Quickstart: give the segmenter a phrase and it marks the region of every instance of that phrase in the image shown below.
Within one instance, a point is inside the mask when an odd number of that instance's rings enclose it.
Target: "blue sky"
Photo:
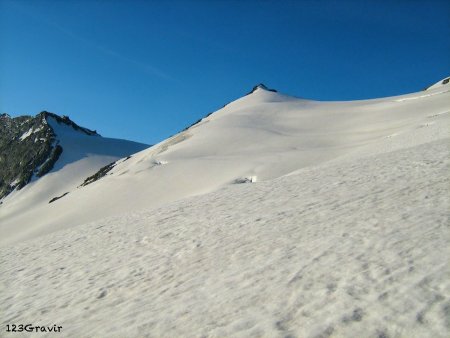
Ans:
[[[450,1],[378,1],[216,1],[148,1],[118,0],[12,1],[0,0],[0,111],[13,115],[32,114],[45,110],[70,116],[75,122],[98,131],[104,136],[123,138],[154,144],[179,131],[191,123],[246,93],[256,84],[261,82],[286,94],[318,100],[344,100],[382,97],[417,91],[449,75],[450,71]]]

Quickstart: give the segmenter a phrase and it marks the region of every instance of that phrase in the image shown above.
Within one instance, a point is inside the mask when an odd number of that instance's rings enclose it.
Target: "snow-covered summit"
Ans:
[[[276,92],[278,91],[274,89],[270,89],[262,83],[258,83],[260,84],[255,85],[249,93],[250,94],[251,94],[258,90],[262,90],[274,92]]]

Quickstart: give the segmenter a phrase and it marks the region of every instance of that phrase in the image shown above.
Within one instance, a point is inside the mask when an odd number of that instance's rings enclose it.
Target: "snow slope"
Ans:
[[[449,214],[450,210],[448,138],[387,153],[307,167],[291,175],[252,184],[229,185],[215,192],[178,201],[159,208],[105,219],[2,248],[0,252],[2,263],[0,305],[3,327],[9,323],[32,323],[36,325],[62,325],[64,337],[403,337],[448,337],[450,322]],[[3,333],[4,337],[21,337],[16,333]]]
[[[177,200],[214,191],[228,185],[238,182],[265,181],[286,175],[300,169],[332,161],[362,157],[412,146],[448,137],[450,128],[450,88],[447,83],[421,92],[380,99],[344,102],[320,102],[295,98],[261,88],[227,105],[190,128],[150,148],[146,149],[119,163],[105,178],[79,189],[71,189],[69,194],[51,204],[45,203],[36,205],[32,194],[41,195],[41,187],[33,187],[21,198],[15,197],[0,207],[0,230],[3,235],[0,243],[8,244],[99,219],[132,211],[158,207]],[[82,183],[83,179],[72,176],[72,188]],[[59,190],[47,195],[55,196],[69,190]]]
[[[2,200],[0,207],[0,231],[3,238],[14,236],[18,233],[26,233],[33,230],[33,217],[38,222],[46,217],[58,218],[55,214],[43,215],[41,209],[45,213],[51,199],[62,195],[75,189],[87,176],[91,175],[105,165],[126,156],[146,148],[147,145],[130,141],[102,137],[97,135],[89,135],[79,130],[75,130],[72,126],[58,121],[52,116],[48,116],[46,121],[56,134],[55,141],[63,147],[63,152],[51,171],[46,175],[40,178],[34,177],[32,181],[21,190],[15,191]]]

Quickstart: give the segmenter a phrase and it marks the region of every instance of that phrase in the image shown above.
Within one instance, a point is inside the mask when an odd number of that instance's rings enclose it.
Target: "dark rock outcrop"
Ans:
[[[90,136],[99,136],[95,131],[81,127],[72,121],[66,116],[61,117],[55,114],[45,111],[33,116],[26,116],[12,117],[7,114],[0,114],[0,200],[16,189],[21,189],[32,180],[33,176],[37,177],[41,177],[51,171],[59,158],[63,151],[56,134],[49,123],[50,117],[59,124],[63,124],[72,128],[77,131]]]
[[[257,90],[258,89],[263,89],[267,91],[276,92],[278,92],[274,89],[270,89],[262,83],[261,83],[257,85],[252,88],[252,89],[247,95],[251,94]]]

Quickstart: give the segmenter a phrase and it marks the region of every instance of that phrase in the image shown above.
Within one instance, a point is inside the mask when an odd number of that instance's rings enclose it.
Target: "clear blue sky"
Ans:
[[[248,92],[254,84],[261,82],[286,94],[318,100],[343,100],[382,97],[417,91],[450,74],[450,1],[394,1],[252,1],[248,0],[230,1],[150,1],[116,0],[12,1],[0,0],[0,111],[14,115],[35,114],[43,110],[68,115],[79,124],[97,130],[104,136],[123,138],[149,143],[155,143],[177,132],[196,120]]]

